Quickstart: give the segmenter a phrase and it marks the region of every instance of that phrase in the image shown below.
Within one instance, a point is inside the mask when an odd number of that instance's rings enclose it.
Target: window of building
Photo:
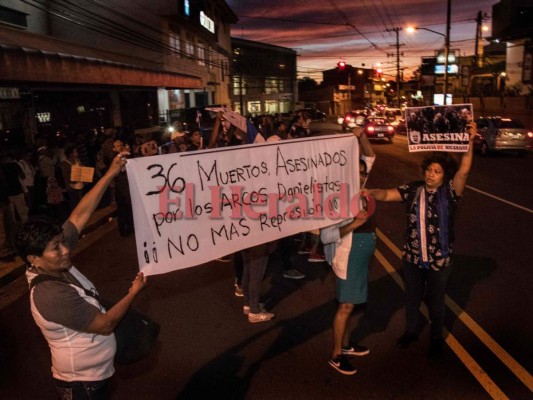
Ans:
[[[185,52],[186,56],[190,58],[194,58],[194,37],[191,35],[187,33],[185,39]]]
[[[282,93],[286,91],[288,87],[288,82],[284,79],[279,79],[279,83],[278,88],[280,93]]]
[[[282,113],[286,113],[290,112],[291,108],[291,102],[288,100],[281,100],[279,104],[279,112]]]
[[[0,6],[0,22],[2,22],[19,27],[27,28],[27,19],[26,21],[27,14],[19,11],[4,7]]]
[[[274,114],[278,112],[279,112],[278,105],[278,101],[276,100],[269,100],[265,101],[265,113],[268,114]]]
[[[279,93],[279,82],[278,78],[272,77],[267,77],[265,80],[265,93],[268,94],[274,94]]]
[[[181,44],[180,40],[181,40],[179,33],[174,32],[170,32],[169,39],[169,43],[171,50],[172,54],[179,56],[181,52]]]
[[[242,94],[242,95],[246,95],[246,79],[241,76],[234,76],[233,79],[233,95],[238,96]],[[241,91],[242,88],[242,93]]]
[[[261,111],[261,105],[260,101],[251,101],[247,103],[247,111],[251,113],[260,113]]]
[[[206,57],[205,44],[201,42],[198,42],[197,45],[197,54],[198,64],[201,66],[205,66],[206,64]]]

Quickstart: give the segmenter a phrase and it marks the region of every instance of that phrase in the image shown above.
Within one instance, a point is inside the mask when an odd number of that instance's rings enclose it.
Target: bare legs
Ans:
[[[333,337],[334,341],[332,350],[331,357],[335,357],[342,354],[341,350],[344,345],[348,345],[349,339],[349,326],[354,305],[347,303],[339,303],[339,305],[333,321]]]

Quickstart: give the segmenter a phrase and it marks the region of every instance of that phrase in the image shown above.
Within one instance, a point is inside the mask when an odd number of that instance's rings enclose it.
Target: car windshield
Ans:
[[[383,119],[373,118],[375,119],[370,119],[367,121],[376,125],[382,125],[386,124],[386,121]]]
[[[495,123],[496,127],[500,129],[521,129],[525,128],[523,124],[519,121],[518,120],[506,119],[499,119],[501,120],[496,120]]]

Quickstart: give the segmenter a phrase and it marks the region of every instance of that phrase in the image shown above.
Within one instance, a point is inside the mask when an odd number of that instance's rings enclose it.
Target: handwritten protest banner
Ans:
[[[327,226],[358,213],[357,195],[359,191],[358,146],[356,138],[350,134],[300,139],[287,141],[137,158],[128,160],[127,167],[133,210],[137,250],[140,270],[147,275],[164,273],[197,265],[243,249],[298,233]]]
[[[406,109],[406,123],[409,152],[431,151],[464,152],[468,151],[469,141],[469,134],[466,129],[467,122],[473,120],[473,111],[472,104],[460,104],[456,105],[439,106],[421,107],[410,107]]]

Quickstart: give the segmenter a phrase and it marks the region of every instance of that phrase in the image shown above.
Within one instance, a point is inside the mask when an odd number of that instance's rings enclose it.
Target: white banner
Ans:
[[[146,275],[158,274],[198,265],[240,250],[301,232],[321,228],[356,214],[358,210],[356,195],[359,191],[358,156],[358,144],[354,135],[348,134],[224,148],[137,158],[128,160],[127,169],[132,200],[139,268]]]

